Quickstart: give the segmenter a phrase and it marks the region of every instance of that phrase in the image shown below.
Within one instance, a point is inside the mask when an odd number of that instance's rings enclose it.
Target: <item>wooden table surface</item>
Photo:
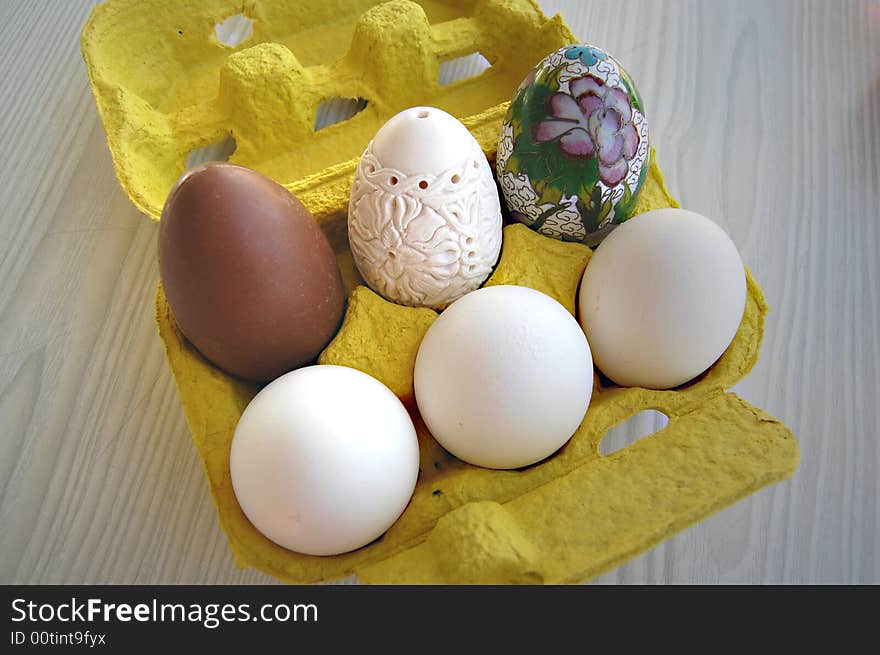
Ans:
[[[672,193],[688,208],[712,217],[728,230],[772,305],[759,364],[736,389],[749,401],[785,421],[800,442],[801,464],[791,480],[762,490],[599,579],[605,583],[880,583],[880,450],[878,446],[880,246],[880,1],[633,1],[545,2],[546,13],[560,12],[578,37],[605,48],[625,63],[644,96],[660,163]],[[0,2],[0,104],[0,181],[0,583],[273,583],[258,571],[237,569],[221,532],[153,322],[157,225],[138,213],[117,183],[79,50],[79,33],[93,3],[88,0]]]

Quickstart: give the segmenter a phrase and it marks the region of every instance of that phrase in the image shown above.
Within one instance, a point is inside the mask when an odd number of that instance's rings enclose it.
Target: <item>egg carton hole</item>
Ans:
[[[329,126],[347,121],[366,109],[368,105],[368,101],[362,98],[350,98],[334,97],[322,103],[317,109],[314,127],[316,132]]]
[[[231,136],[222,140],[203,147],[191,150],[187,156],[185,164],[187,170],[206,162],[217,161],[228,161],[231,156],[235,151],[237,146],[235,139]]]
[[[643,438],[651,435],[667,426],[669,421],[668,416],[656,410],[643,410],[616,425],[606,432],[599,445],[599,454],[604,457],[626,448]]]
[[[490,62],[479,52],[474,53],[446,61],[441,63],[438,78],[438,85],[445,86],[457,82],[476,77],[480,75],[491,66]]]
[[[214,32],[218,41],[222,44],[231,47],[235,47],[251,38],[253,34],[253,20],[240,13],[229,17],[214,25]]]

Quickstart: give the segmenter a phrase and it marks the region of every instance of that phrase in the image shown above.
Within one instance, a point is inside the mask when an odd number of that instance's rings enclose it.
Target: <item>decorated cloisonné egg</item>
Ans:
[[[516,92],[502,126],[497,155],[497,175],[505,200],[513,218],[548,236],[595,245],[618,224],[631,216],[647,174],[650,153],[647,123],[641,98],[631,78],[613,57],[593,46],[579,44],[564,47],[547,56],[523,81]]]

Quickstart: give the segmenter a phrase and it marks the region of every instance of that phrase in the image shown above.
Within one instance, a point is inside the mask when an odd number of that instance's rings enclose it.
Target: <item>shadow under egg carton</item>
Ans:
[[[599,386],[599,377],[586,418],[570,442],[547,460],[518,471],[495,471],[469,466],[447,454],[423,427],[412,394],[412,368],[420,340],[438,314],[391,304],[364,287],[348,252],[345,219],[350,185],[358,158],[375,131],[397,111],[413,105],[435,105],[461,118],[493,162],[499,129],[510,97],[526,72],[549,52],[576,40],[560,17],[547,19],[531,0],[288,2],[280,0],[210,0],[189,6],[158,1],[114,0],[96,7],[82,33],[82,50],[119,181],[136,206],[157,220],[167,192],[184,169],[189,152],[233,137],[232,161],[268,174],[296,194],[314,214],[334,246],[350,298],[343,326],[318,360],[362,369],[388,385],[409,407],[420,434],[420,475],[412,500],[401,517],[382,538],[352,553],[331,557],[304,556],[285,550],[262,536],[244,516],[235,498],[229,474],[229,450],[237,420],[259,387],[230,377],[209,364],[178,330],[159,285],[155,317],[192,436],[202,462],[221,524],[237,562],[294,583],[320,582],[356,574],[363,583],[550,583],[583,581],[607,570],[764,485],[784,479],[797,467],[798,449],[791,432],[777,420],[727,392],[757,362],[766,308],[760,288],[749,275],[746,311],[736,338],[720,360],[698,380],[672,392]],[[488,284],[520,284],[551,294],[574,314],[577,285],[592,252],[583,245],[557,242],[516,224],[505,227],[502,257]],[[670,417],[667,427],[605,458],[597,448],[608,429],[645,409],[656,409]],[[441,85],[442,62],[480,52],[492,65],[477,77]],[[655,156],[636,212],[677,205],[667,192]],[[367,101],[352,118],[315,131],[316,115],[334,97]],[[252,35],[232,48],[218,40],[214,27],[239,12],[252,21]]]

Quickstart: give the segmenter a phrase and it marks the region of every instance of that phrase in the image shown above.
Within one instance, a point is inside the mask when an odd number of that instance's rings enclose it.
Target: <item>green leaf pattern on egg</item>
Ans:
[[[497,158],[497,175],[505,200],[513,218],[548,236],[595,245],[613,228],[631,215],[646,177],[650,152],[648,130],[641,99],[632,80],[615,59],[600,49],[587,45],[565,46],[545,58],[526,78],[516,92],[502,126]]]

